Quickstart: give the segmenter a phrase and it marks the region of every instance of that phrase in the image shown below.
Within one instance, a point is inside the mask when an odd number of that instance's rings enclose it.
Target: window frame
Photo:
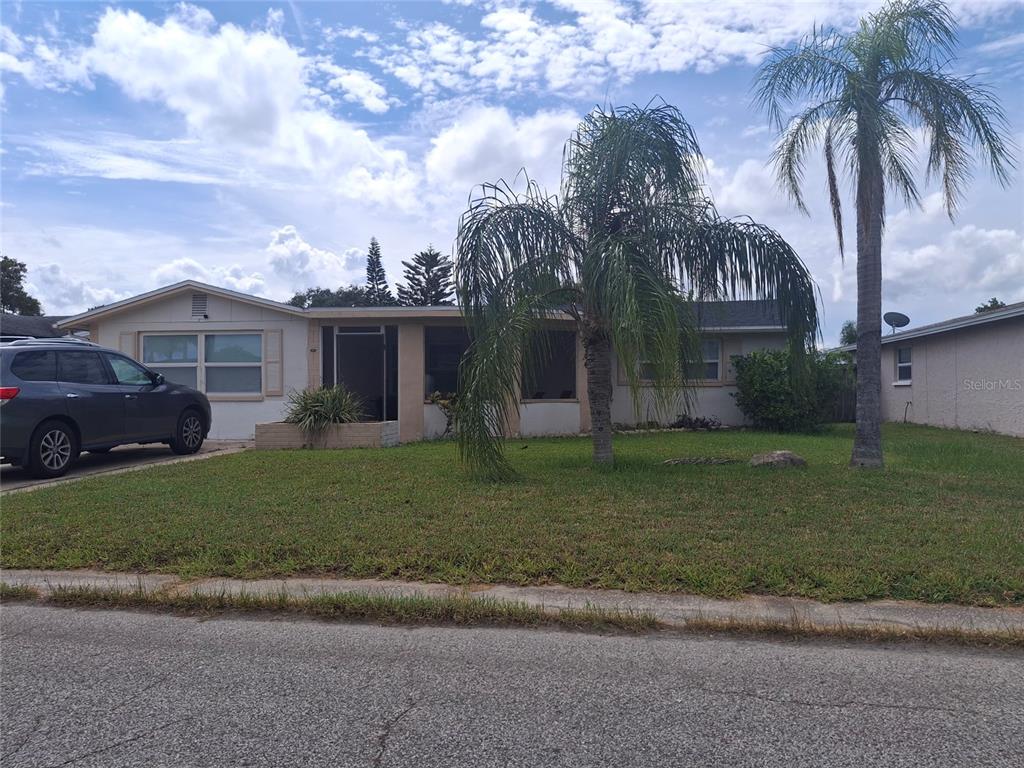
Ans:
[[[706,369],[707,364],[713,362],[717,364],[717,377],[712,379],[704,378],[689,378],[690,384],[698,386],[721,386],[727,383],[724,375],[726,368],[724,364],[725,340],[722,336],[702,336],[700,339],[702,358],[699,364],[703,373]],[[703,344],[708,341],[715,342],[718,346],[718,354],[716,360],[705,359],[703,355]],[[645,365],[649,365],[648,361],[638,361],[639,382],[641,386],[650,387],[654,385],[653,380],[648,378],[644,378],[642,374]],[[623,386],[629,384],[620,360],[619,369],[620,378],[619,385]]]
[[[712,363],[716,364],[716,375],[713,379],[704,377],[694,380],[703,383],[720,384],[723,380],[723,362],[724,342],[722,337],[702,337],[700,341],[702,354],[701,364],[703,372],[706,372],[708,365]],[[708,342],[714,342],[717,346],[717,352],[714,360],[708,359],[704,353],[704,345]]]
[[[913,363],[912,346],[896,347],[894,354],[894,372],[895,376],[894,383],[895,386],[908,386],[912,385],[912,371]],[[905,363],[900,361],[900,353],[905,350],[908,354],[908,359]],[[902,369],[907,369],[908,374],[906,378],[902,378]]]
[[[184,331],[140,331],[139,347],[141,355],[145,359],[145,342],[148,337],[185,336],[195,336],[197,341],[197,361],[191,362],[148,363],[143,360],[141,364],[148,368],[192,368],[196,370],[196,390],[205,394],[210,401],[261,401],[265,399],[267,386],[266,373],[266,334],[264,329],[196,330]],[[206,362],[206,336],[249,335],[259,336],[260,358],[259,363],[249,362]],[[225,367],[258,368],[260,372],[260,388],[258,392],[208,392],[207,387],[206,367]]]
[[[200,352],[203,367],[202,374],[202,390],[208,397],[213,394],[216,398],[233,399],[244,399],[256,396],[263,397],[266,387],[264,370],[265,346],[264,336],[262,332],[254,332],[232,331],[227,332],[211,331],[202,333],[202,348]],[[248,361],[236,361],[228,362],[218,361],[210,362],[206,360],[206,346],[207,338],[211,336],[231,336],[254,336],[258,337],[260,358],[258,362]],[[207,368],[259,368],[260,384],[258,391],[222,391],[212,392],[208,391]]]

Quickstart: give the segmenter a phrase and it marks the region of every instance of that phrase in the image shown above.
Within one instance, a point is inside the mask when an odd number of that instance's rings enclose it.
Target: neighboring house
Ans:
[[[4,340],[18,338],[48,338],[61,336],[65,334],[55,327],[58,322],[65,320],[68,316],[32,316],[4,313],[0,313],[0,335]]]
[[[964,429],[987,430],[1024,437],[1024,306],[1023,302],[990,311],[964,316],[882,337],[882,414],[886,421],[903,421]],[[840,348],[851,352],[855,345]]]
[[[427,402],[430,393],[456,391],[459,361],[469,342],[459,307],[350,307],[305,309],[187,280],[69,318],[58,324],[66,331],[89,331],[91,340],[133,356],[171,380],[196,387],[208,395],[214,414],[211,438],[252,438],[256,424],[282,420],[289,391],[341,382],[364,398],[370,420],[397,420],[402,443],[442,435],[446,420],[438,407]],[[787,333],[772,302],[743,301],[707,303],[699,308],[703,333],[704,379],[696,386],[690,409],[691,415],[716,416],[725,424],[742,424],[743,418],[729,394],[735,391],[731,357],[758,349],[784,347]],[[570,321],[553,319],[550,325],[553,353],[549,364],[521,387],[521,400],[509,432],[525,436],[587,432],[590,428],[582,350]],[[623,368],[616,362],[612,408],[613,422],[636,424],[637,418]],[[643,392],[640,421],[654,420],[656,414],[649,392]]]

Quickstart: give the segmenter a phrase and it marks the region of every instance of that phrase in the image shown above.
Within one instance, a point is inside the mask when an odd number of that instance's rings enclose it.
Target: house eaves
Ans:
[[[999,309],[963,316],[905,331],[883,335],[881,341],[882,345],[897,343],[914,339],[992,323],[1024,316],[1024,302],[1019,302]],[[834,351],[856,351],[856,344],[837,347]]]

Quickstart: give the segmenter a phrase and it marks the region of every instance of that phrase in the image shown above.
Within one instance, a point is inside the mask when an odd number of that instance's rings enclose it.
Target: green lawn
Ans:
[[[589,465],[589,440],[573,438],[512,442],[509,451],[522,479],[512,484],[488,485],[466,479],[452,443],[418,444],[382,450],[249,452],[80,482],[2,498],[0,563],[11,568],[95,568],[248,577],[313,573],[458,582],[545,583],[728,595],[750,592],[832,599],[903,598],[978,604],[1024,604],[1024,440],[894,424],[885,428],[887,468],[882,473],[847,469],[852,430],[844,426],[819,436],[787,436],[753,432],[665,433],[616,436],[617,468],[600,472]],[[744,464],[709,466],[661,466],[662,459],[685,456],[749,457],[754,452],[777,448],[796,450],[810,461],[807,470],[752,468]]]

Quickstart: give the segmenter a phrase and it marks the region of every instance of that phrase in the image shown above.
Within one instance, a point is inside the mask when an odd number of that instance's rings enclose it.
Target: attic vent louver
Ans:
[[[203,318],[207,316],[208,302],[208,297],[206,293],[192,293],[192,301],[191,316],[194,318],[198,317]]]

